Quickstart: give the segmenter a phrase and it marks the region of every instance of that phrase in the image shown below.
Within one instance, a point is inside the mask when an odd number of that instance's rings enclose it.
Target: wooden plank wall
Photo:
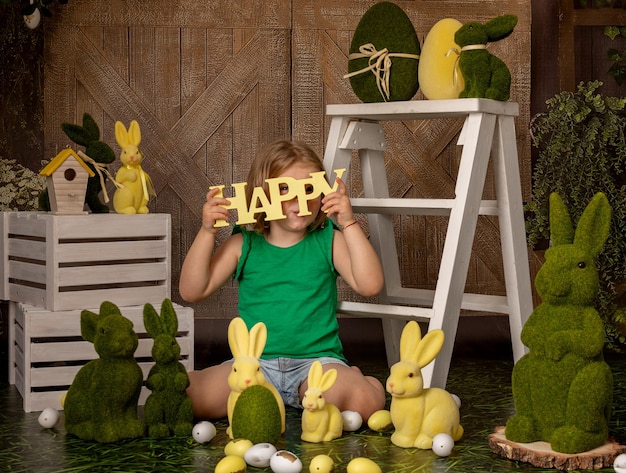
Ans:
[[[149,6],[138,0],[72,0],[45,28],[45,150],[48,157],[70,143],[59,127],[62,122],[80,123],[83,112],[90,112],[100,125],[104,140],[119,151],[114,138],[114,121],[140,121],[146,169],[152,178],[158,193],[150,211],[171,213],[173,229],[173,298],[180,303],[176,287],[181,263],[199,225],[201,208],[208,185],[244,182],[250,162],[259,146],[277,138],[290,137],[307,141],[322,155],[329,123],[325,116],[325,104],[359,102],[343,75],[347,69],[347,55],[354,29],[364,12],[376,2],[361,0],[294,0],[185,2],[180,0],[154,0]],[[411,18],[421,42],[434,23],[446,17],[483,22],[504,13],[518,14],[519,22],[512,36],[489,46],[490,51],[503,59],[512,71],[512,99],[520,104],[517,132],[524,192],[530,194],[530,149],[527,123],[530,118],[530,0],[503,1],[499,0],[414,0],[397,2]],[[384,124],[389,148],[386,158],[392,197],[446,197],[452,192],[460,151],[455,142],[462,123],[455,120]],[[434,288],[447,221],[440,218],[397,217],[396,225],[405,285]],[[474,292],[501,292],[503,288],[497,222],[481,217],[467,288]],[[236,315],[236,287],[232,284],[204,302],[195,305],[197,318],[222,318]],[[359,170],[355,164],[349,180],[352,196],[360,193]],[[220,240],[228,236],[228,229],[219,233]],[[493,186],[488,184],[486,194],[493,194]],[[343,296],[353,297],[344,287]]]

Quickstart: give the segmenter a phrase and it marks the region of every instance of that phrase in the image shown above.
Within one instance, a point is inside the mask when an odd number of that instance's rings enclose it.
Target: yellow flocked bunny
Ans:
[[[435,387],[425,388],[421,372],[422,368],[430,363],[438,354],[444,344],[444,334],[442,330],[432,330],[422,338],[420,327],[416,321],[409,321],[403,329],[400,340],[400,360],[391,367],[386,386],[387,391],[391,394],[390,414],[395,430],[391,437],[391,442],[397,446],[407,448],[431,449],[434,437],[441,433],[450,435],[455,442],[463,436],[463,428],[460,424],[460,415],[458,406],[452,395],[445,390]]]
[[[234,360],[228,379],[228,384],[231,390],[227,402],[227,412],[229,425],[226,433],[233,439],[232,426],[233,412],[238,399],[242,392],[251,386],[260,385],[270,390],[277,402],[281,418],[281,434],[285,429],[285,409],[283,400],[277,390],[270,382],[266,380],[261,370],[259,359],[264,350],[267,338],[267,327],[261,322],[255,324],[249,332],[245,323],[240,317],[235,317],[230,323],[228,329],[228,341]]]
[[[337,369],[330,369],[324,374],[322,365],[319,361],[315,361],[311,365],[308,376],[308,387],[304,395],[302,402],[303,409],[302,420],[302,430],[301,439],[305,441],[315,443],[332,440],[338,438],[342,435],[343,427],[343,418],[339,409],[334,405],[325,401],[324,392],[328,391],[336,381],[337,375]]]
[[[150,213],[147,204],[150,198],[155,193],[149,176],[142,168],[143,155],[139,147],[141,140],[141,134],[139,124],[133,119],[128,129],[118,120],[115,125],[115,132],[116,140],[121,149],[120,158],[122,165],[115,175],[118,186],[114,194],[113,203],[114,210],[118,213],[123,214]]]

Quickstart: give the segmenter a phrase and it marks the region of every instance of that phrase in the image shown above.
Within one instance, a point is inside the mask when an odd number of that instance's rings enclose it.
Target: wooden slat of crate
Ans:
[[[61,399],[76,374],[87,361],[97,358],[93,345],[80,337],[80,310],[54,311],[19,303],[10,302],[9,381],[15,385],[23,398],[23,407],[26,412],[39,411],[47,407],[62,409]],[[194,320],[193,309],[174,304],[179,323],[177,341],[181,348],[181,362],[189,372],[194,369]],[[119,308],[123,315],[133,322],[134,329],[140,338],[138,347],[135,353],[145,377],[153,364],[151,357],[152,339],[147,335],[143,322],[143,306],[128,306]],[[140,399],[140,405],[144,404],[149,392],[144,386]],[[155,310],[160,311],[160,304],[154,304]],[[99,309],[88,309],[97,312]]]
[[[2,224],[4,280],[2,288],[6,299],[38,306],[54,311],[80,309],[86,306],[97,307],[104,299],[121,306],[139,305],[146,302],[157,303],[171,296],[171,218],[169,214],[126,215],[115,214],[55,215],[43,212],[8,212],[3,214]]]

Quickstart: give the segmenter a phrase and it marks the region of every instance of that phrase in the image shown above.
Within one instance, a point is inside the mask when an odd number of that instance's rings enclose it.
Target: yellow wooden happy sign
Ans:
[[[256,214],[264,212],[266,221],[282,219],[286,218],[282,211],[282,203],[297,198],[299,205],[299,216],[311,215],[307,205],[308,201],[318,198],[322,194],[326,195],[336,191],[338,186],[337,182],[331,187],[325,177],[325,171],[310,173],[311,178],[301,179],[296,179],[289,177],[270,178],[265,181],[268,185],[269,199],[262,187],[255,187],[252,194],[250,205],[247,204],[245,192],[247,184],[246,182],[232,184],[234,196],[227,198],[231,203],[223,208],[237,210],[238,216],[237,225],[242,225],[254,223]],[[210,190],[216,188],[220,189],[216,197],[223,197],[223,191],[226,185],[210,186]],[[228,222],[223,219],[218,219],[213,227],[221,227],[228,226]],[[337,178],[342,178],[346,168],[334,171]],[[287,191],[283,190],[286,185]]]

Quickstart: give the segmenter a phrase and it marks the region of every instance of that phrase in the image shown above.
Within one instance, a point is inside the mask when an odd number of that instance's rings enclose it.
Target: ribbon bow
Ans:
[[[461,52],[465,51],[474,50],[487,49],[487,44],[476,44],[472,45],[463,46],[460,50],[454,47],[449,49],[444,56],[448,57],[452,53],[456,53],[457,57],[454,64],[453,71],[453,86],[457,87],[456,86],[458,81],[458,76],[461,74],[459,65],[460,57]]]
[[[368,67],[343,75],[344,79],[348,78],[370,71],[374,74],[379,92],[385,101],[389,100],[390,96],[390,76],[392,63],[391,58],[396,57],[415,59],[418,60],[420,56],[418,55],[406,53],[390,53],[386,47],[378,51],[372,43],[368,43],[359,47],[359,53],[350,53],[349,58],[351,60],[355,59],[368,58]]]
[[[99,176],[101,186],[105,203],[108,203],[110,199],[109,198],[106,188],[103,173],[111,180],[117,188],[123,187],[122,184],[118,183],[113,177],[110,173],[105,165],[97,162],[92,158],[85,154],[83,151],[79,150],[77,153],[83,160],[93,165],[96,172]]]

